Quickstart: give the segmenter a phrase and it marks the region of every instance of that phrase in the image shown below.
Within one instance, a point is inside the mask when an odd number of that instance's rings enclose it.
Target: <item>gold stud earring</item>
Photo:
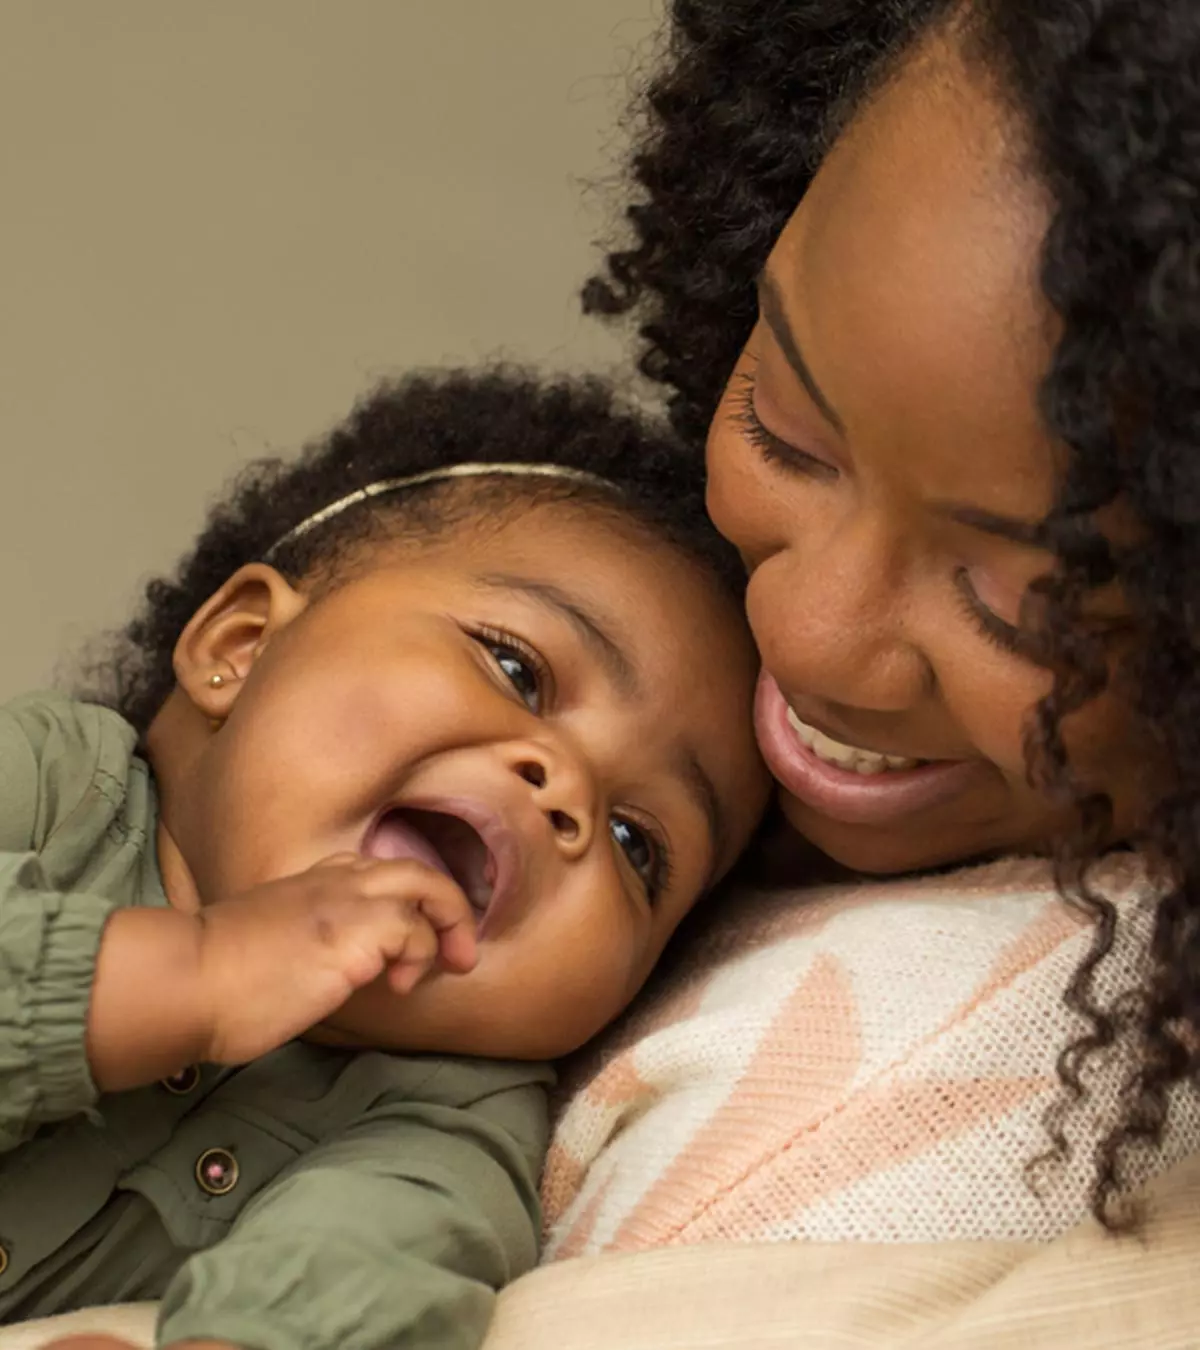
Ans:
[[[218,689],[224,686],[225,680],[221,674],[217,673],[209,677],[208,683],[213,689]]]

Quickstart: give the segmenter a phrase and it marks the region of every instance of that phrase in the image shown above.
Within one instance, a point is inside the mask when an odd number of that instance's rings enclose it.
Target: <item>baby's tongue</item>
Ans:
[[[428,839],[398,812],[392,811],[383,816],[365,843],[364,852],[368,857],[387,860],[412,859],[425,864],[447,875],[451,875],[450,870],[441,856]]]

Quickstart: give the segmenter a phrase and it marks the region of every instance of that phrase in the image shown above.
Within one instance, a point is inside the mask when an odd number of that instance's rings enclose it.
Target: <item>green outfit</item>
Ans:
[[[132,1092],[98,1097],[83,1051],[85,1020],[98,947],[106,919],[117,907],[166,905],[154,845],[157,800],[148,764],[136,756],[133,728],[109,710],[48,695],[21,699],[0,711],[0,1323],[117,1301],[162,1298],[159,1343],[195,1338],[226,1340],[253,1350],[372,1350],[376,1347],[475,1347],[484,1336],[496,1289],[535,1264],[539,1223],[535,1186],[546,1143],[547,1067],[476,1060],[348,1052],[294,1042],[238,1070],[199,1065],[168,1081]]]

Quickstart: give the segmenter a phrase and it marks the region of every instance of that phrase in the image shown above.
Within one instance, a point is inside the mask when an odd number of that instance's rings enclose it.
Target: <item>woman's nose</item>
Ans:
[[[590,847],[595,828],[595,794],[589,772],[569,750],[533,743],[514,747],[510,768],[531,788],[535,805],[548,821],[558,845],[568,856],[581,856]]]
[[[766,668],[786,695],[803,696],[847,709],[894,713],[910,711],[928,696],[936,683],[928,658],[914,639],[910,598],[903,562],[888,557],[883,540],[871,537],[868,527],[849,527],[808,546],[794,538],[781,547],[756,559],[747,594],[747,613]]]

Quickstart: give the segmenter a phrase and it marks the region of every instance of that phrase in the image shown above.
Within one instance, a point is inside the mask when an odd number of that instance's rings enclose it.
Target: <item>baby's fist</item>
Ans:
[[[446,875],[412,860],[373,860],[346,853],[326,860],[305,872],[258,886],[238,897],[210,905],[201,912],[200,977],[212,1031],[206,1059],[219,1063],[244,1063],[286,1042],[329,1016],[356,991],[384,975],[395,992],[407,993],[440,961],[447,970],[470,971],[476,960],[475,915],[460,887]]]

